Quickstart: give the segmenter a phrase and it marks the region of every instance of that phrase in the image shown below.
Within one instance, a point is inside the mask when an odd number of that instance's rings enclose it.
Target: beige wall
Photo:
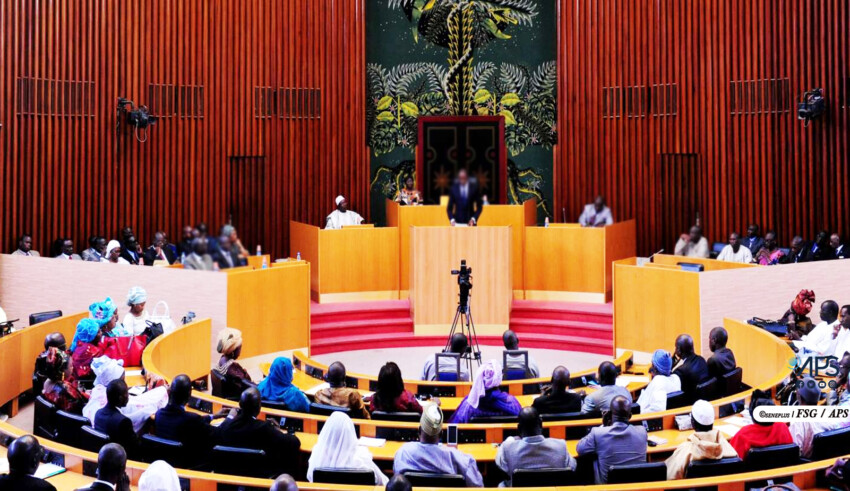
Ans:
[[[817,302],[810,317],[815,323],[819,322],[818,312],[820,303],[829,299],[837,301],[839,305],[850,304],[850,260],[837,260],[832,261],[718,271],[700,273],[700,312],[704,354],[708,352],[708,334],[713,327],[723,325],[723,317],[745,320],[756,316],[769,319],[778,319],[790,306],[792,300],[801,289],[809,289],[815,292]]]
[[[0,305],[10,319],[21,318],[15,326],[27,326],[29,313],[60,309],[66,314],[77,313],[86,310],[92,302],[102,300],[109,295],[117,303],[120,319],[127,313],[126,296],[131,286],[141,286],[148,291],[147,311],[151,312],[157,300],[165,300],[169,305],[172,318],[176,324],[189,310],[194,311],[199,319],[208,317],[212,319],[213,334],[225,326],[227,310],[227,275],[222,273],[194,271],[178,269],[105,264],[81,261],[61,261],[57,259],[0,255]]]

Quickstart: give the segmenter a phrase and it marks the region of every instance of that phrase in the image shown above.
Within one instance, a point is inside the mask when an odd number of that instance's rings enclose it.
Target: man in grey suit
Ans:
[[[593,392],[587,395],[583,402],[581,412],[586,413],[601,412],[608,411],[610,403],[614,397],[621,396],[631,403],[632,399],[630,392],[625,388],[616,385],[616,379],[618,374],[616,366],[611,361],[605,361],[599,365],[597,377],[600,387]]]
[[[603,414],[603,426],[592,428],[589,434],[580,440],[577,446],[577,452],[579,456],[592,453],[597,454],[597,460],[594,465],[595,481],[598,485],[607,483],[609,469],[615,465],[625,465],[646,463],[647,433],[643,426],[630,425],[629,421],[631,417],[631,404],[625,397],[617,396],[611,401],[610,410]]]
[[[68,238],[63,238],[62,240],[61,253],[55,257],[58,259],[67,260],[82,260],[81,255],[74,253],[74,244],[72,239]]]
[[[537,410],[533,407],[525,407],[520,411],[518,425],[519,437],[508,437],[498,449],[495,464],[508,475],[508,479],[503,483],[505,487],[511,487],[511,480],[515,470],[524,469],[560,468],[572,470],[576,469],[576,461],[568,452],[565,439],[547,438],[543,436],[542,420]]]
[[[192,242],[192,246],[193,252],[184,260],[183,265],[184,269],[211,271],[214,269],[212,257],[208,253],[208,240],[203,237],[197,237]]]
[[[29,256],[38,257],[40,256],[39,252],[32,249],[32,236],[29,234],[23,234],[19,239],[18,244],[18,248],[11,255]]]

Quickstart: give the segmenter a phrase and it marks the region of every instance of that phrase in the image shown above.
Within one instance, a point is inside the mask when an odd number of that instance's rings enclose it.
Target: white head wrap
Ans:
[[[335,203],[338,207],[339,205],[345,198],[341,195],[340,195],[336,197],[335,202]]]
[[[139,480],[138,491],[181,491],[180,482],[177,474],[173,467],[161,460],[157,460],[150,465],[146,471],[144,471]]]
[[[106,386],[112,381],[118,379],[124,374],[124,370],[123,366],[124,360],[117,360],[110,358],[107,356],[100,356],[92,360],[91,365],[92,369],[96,376],[94,384]]]
[[[316,444],[313,448],[309,461],[307,477],[309,481],[312,481],[314,470],[320,468],[330,468],[337,469],[344,468],[351,469],[374,470],[376,477],[376,484],[386,484],[387,478],[375,465],[372,460],[372,454],[367,448],[358,446],[358,440],[353,422],[347,415],[341,412],[334,412],[327,420],[320,433]]]
[[[113,250],[121,247],[120,243],[116,240],[113,239],[108,242],[106,252],[106,257],[108,258]]]
[[[480,398],[484,396],[487,390],[497,387],[502,383],[502,375],[500,365],[496,360],[490,360],[485,363],[477,370],[473,384],[467,399],[468,403],[474,408],[478,408]]]
[[[130,306],[136,305],[147,302],[147,294],[146,290],[138,286],[133,286],[129,291],[127,297],[127,305]]]
[[[715,414],[713,406],[708,402],[704,400],[698,400],[693,404],[691,413],[695,421],[701,425],[706,426],[713,425],[715,418]]]

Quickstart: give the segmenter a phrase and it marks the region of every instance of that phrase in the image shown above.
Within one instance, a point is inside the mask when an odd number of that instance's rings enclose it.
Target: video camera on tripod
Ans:
[[[451,275],[458,275],[459,297],[459,305],[464,308],[468,306],[469,293],[473,286],[471,281],[472,279],[472,268],[467,267],[466,260],[462,258],[459,270],[451,270]]]

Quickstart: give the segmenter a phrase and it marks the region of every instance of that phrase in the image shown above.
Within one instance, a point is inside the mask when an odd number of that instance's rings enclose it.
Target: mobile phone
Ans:
[[[448,446],[458,446],[458,428],[456,424],[448,424],[447,427],[447,442],[446,442]]]

